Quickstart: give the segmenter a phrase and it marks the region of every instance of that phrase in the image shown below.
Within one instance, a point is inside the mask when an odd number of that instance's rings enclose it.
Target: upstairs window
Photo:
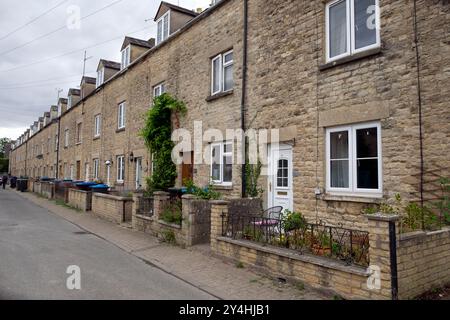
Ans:
[[[67,109],[70,109],[72,106],[72,96],[70,95],[68,96]]]
[[[130,46],[127,46],[123,51],[122,49],[121,56],[121,70],[125,69],[130,63]]]
[[[382,196],[382,170],[381,147],[381,128],[379,123],[370,123],[357,125],[327,129],[327,191],[334,193],[341,193],[353,195],[371,195]]]
[[[78,123],[77,126],[77,144],[81,143],[82,141],[82,123]]]
[[[64,133],[64,147],[69,147],[69,131],[67,128]]]
[[[123,102],[119,104],[118,109],[118,129],[124,129],[125,127],[125,123],[126,117],[125,119],[126,113],[126,104],[127,103]]]
[[[211,90],[212,96],[221,92],[226,92],[232,90],[234,85],[233,78],[233,51],[230,51],[223,54],[221,54],[212,59],[212,79]]]
[[[99,114],[100,115],[96,115],[94,119],[94,137],[99,137],[101,133],[101,115]]]
[[[326,6],[326,53],[327,61],[331,61],[363,51],[378,47],[380,46],[380,30],[379,7],[379,0],[338,0],[330,2]]]
[[[101,69],[97,71],[96,87],[98,87],[102,85],[104,81],[104,68],[101,68]]]
[[[170,23],[170,11],[166,12],[162,17],[157,20],[157,44],[161,43],[169,37]]]
[[[233,154],[233,144],[230,142],[223,142],[221,143],[213,143],[211,146],[211,179],[214,184],[227,185],[232,185],[232,176]]]
[[[166,92],[165,85],[166,84],[162,83],[158,85],[153,88],[153,97],[155,98],[160,96],[164,93]]]

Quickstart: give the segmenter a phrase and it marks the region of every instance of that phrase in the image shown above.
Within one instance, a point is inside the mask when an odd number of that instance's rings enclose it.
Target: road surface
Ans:
[[[83,230],[76,226],[21,197],[11,190],[0,190],[0,299],[144,299],[214,299],[214,297],[199,289],[150,265],[100,238]],[[76,270],[69,274],[66,269],[70,266],[79,266],[81,289],[68,290],[67,280],[70,276],[69,287],[77,287]]]

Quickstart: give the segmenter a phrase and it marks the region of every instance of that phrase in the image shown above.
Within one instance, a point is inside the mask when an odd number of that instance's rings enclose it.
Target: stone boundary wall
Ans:
[[[209,243],[210,237],[210,206],[209,201],[198,199],[194,196],[185,194],[182,198],[182,221],[181,225],[171,224],[160,219],[161,214],[169,201],[169,194],[165,192],[154,192],[154,201],[153,216],[148,216],[140,214],[140,206],[142,194],[135,193],[133,197],[133,216],[132,220],[133,228],[153,235],[166,240],[169,234],[174,237],[177,244],[183,247],[187,247],[204,243]]]
[[[41,195],[47,198],[48,199],[52,199],[54,198],[55,190],[55,185],[51,182],[41,182]]]
[[[68,192],[68,204],[72,207],[79,209],[85,212],[90,211],[91,211],[92,207],[92,193],[93,192],[74,189],[69,189]]]
[[[400,236],[397,252],[398,256],[399,296],[403,299],[411,299],[431,289],[445,285],[450,283],[450,226],[442,230],[430,232],[425,232],[421,231],[405,234]]]
[[[132,205],[133,199],[130,197],[122,197],[110,195],[109,194],[93,193],[92,198],[92,212],[99,217],[118,224],[125,222],[131,222],[132,218]]]

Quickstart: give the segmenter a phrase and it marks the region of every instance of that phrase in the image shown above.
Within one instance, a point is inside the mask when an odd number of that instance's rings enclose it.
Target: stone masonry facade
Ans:
[[[139,134],[147,110],[151,107],[154,86],[164,83],[166,91],[186,104],[188,111],[178,124],[193,134],[195,121],[202,121],[203,130],[214,128],[222,131],[241,128],[241,107],[244,100],[245,128],[262,129],[280,129],[280,142],[289,145],[292,151],[292,208],[303,213],[312,222],[323,220],[329,224],[367,230],[366,220],[361,213],[361,209],[400,193],[405,200],[420,201],[421,179],[421,150],[423,155],[423,179],[425,192],[430,175],[449,176],[450,160],[446,151],[450,143],[450,115],[448,111],[450,51],[450,7],[447,1],[432,1],[418,0],[416,12],[412,1],[380,0],[380,47],[331,63],[326,62],[326,1],[224,0],[192,18],[166,40],[145,50],[131,43],[131,64],[115,74],[96,89],[82,84],[82,98],[70,108],[63,107],[61,116],[50,115],[50,120],[21,136],[11,152],[11,173],[16,176],[70,178],[77,180],[93,180],[94,159],[99,159],[98,179],[120,190],[136,190],[136,159],[141,158],[143,177],[151,175],[151,156]],[[379,123],[381,139],[381,170],[382,192],[375,197],[335,194],[328,192],[326,185],[326,129],[365,123]],[[211,58],[231,50],[233,54],[233,88],[225,94],[211,95]],[[216,187],[228,198],[241,197],[241,165],[232,166],[232,184]],[[212,177],[209,163],[196,164],[193,169],[193,182],[204,187]],[[260,178],[265,206],[269,205],[269,183],[266,175]],[[124,101],[126,105],[125,128],[118,128],[118,107]],[[117,179],[118,156],[124,156],[125,169],[123,182]],[[95,137],[94,127],[96,115],[101,115],[101,134]],[[182,186],[182,169],[179,165],[177,185]],[[213,140],[204,139],[202,147],[208,147]],[[244,25],[247,20],[248,34],[244,39]],[[247,48],[246,63],[244,67],[244,48]],[[203,156],[195,153],[194,160]],[[68,130],[68,144],[64,139]],[[106,161],[112,165],[108,171]],[[246,84],[243,91],[244,75]]]

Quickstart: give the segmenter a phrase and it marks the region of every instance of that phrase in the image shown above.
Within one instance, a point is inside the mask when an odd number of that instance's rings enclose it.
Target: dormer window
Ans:
[[[72,106],[72,96],[70,95],[68,96],[67,109],[70,109]]]
[[[130,63],[130,46],[127,46],[123,51],[122,49],[121,55],[122,53],[121,64],[121,70],[125,69]]]
[[[170,11],[166,12],[161,18],[157,20],[157,44],[159,44],[164,41],[169,37],[170,23]]]
[[[97,71],[96,87],[98,87],[102,85],[104,81],[104,68],[101,68],[101,69]]]

